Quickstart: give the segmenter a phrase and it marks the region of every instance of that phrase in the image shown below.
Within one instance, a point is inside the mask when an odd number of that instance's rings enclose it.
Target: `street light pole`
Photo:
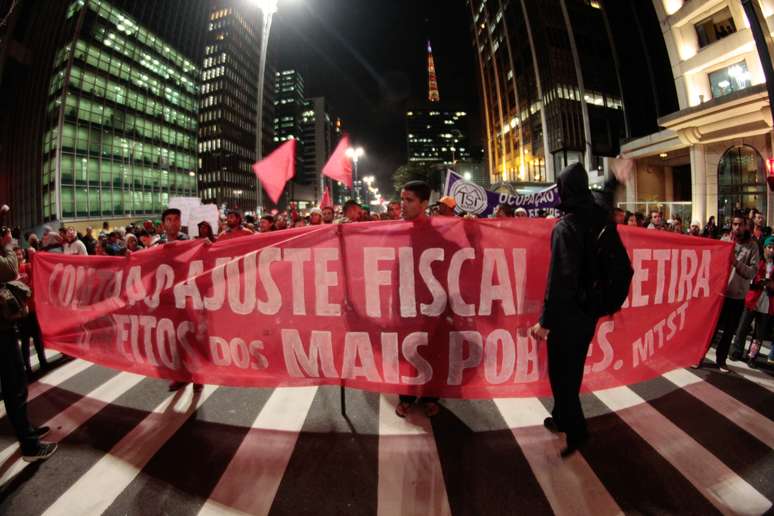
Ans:
[[[262,160],[263,156],[262,135],[263,101],[264,93],[265,71],[269,38],[273,15],[277,12],[278,6],[278,0],[254,0],[262,14],[263,22],[261,37],[261,46],[259,58],[259,65],[257,91],[256,144],[256,155],[257,161]],[[257,203],[256,212],[259,218],[262,216],[263,208],[263,191],[261,181],[256,176],[257,188]]]
[[[358,162],[360,157],[364,155],[364,151],[362,147],[353,148],[351,147],[346,149],[345,155],[351,159],[353,163],[353,172],[352,193],[356,200],[357,200],[359,194],[357,185],[358,169]]]
[[[375,179],[373,176],[367,176],[362,179],[364,185],[363,190],[364,198],[364,202],[367,206],[369,196],[368,194]]]
[[[774,103],[771,102],[774,98],[774,65],[772,62],[772,54],[771,50],[774,45],[771,38],[766,20],[757,1],[749,0],[741,0],[742,6],[747,17],[762,67],[766,83],[772,117],[774,117]]]

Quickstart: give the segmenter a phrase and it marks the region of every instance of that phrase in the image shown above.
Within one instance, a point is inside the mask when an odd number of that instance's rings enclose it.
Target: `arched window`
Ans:
[[[766,215],[766,193],[765,165],[763,159],[756,149],[748,145],[730,147],[723,155],[718,165],[718,206],[719,224],[728,225],[735,210],[756,208]]]

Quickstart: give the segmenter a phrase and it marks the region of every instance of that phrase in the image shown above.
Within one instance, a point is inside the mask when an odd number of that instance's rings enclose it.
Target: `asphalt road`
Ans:
[[[3,410],[0,422],[0,515],[172,514],[381,515],[644,514],[762,514],[773,509],[774,492],[774,378],[769,370],[754,370],[733,362],[734,373],[724,375],[713,369],[675,371],[645,383],[582,396],[592,438],[582,452],[564,461],[557,456],[564,440],[546,431],[541,424],[551,406],[551,399],[444,400],[442,412],[430,421],[418,411],[404,421],[393,414],[398,397],[346,389],[346,416],[342,412],[339,388],[248,389],[208,386],[197,396],[190,387],[175,394],[167,393],[167,382],[115,371],[81,361],[59,359],[56,367],[30,385],[29,415],[35,424],[48,424],[54,431],[47,437],[61,446],[48,461],[32,464],[23,463]]]

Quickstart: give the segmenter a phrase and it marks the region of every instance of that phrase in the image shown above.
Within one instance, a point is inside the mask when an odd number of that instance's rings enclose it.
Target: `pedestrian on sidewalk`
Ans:
[[[752,236],[745,217],[742,213],[736,213],[732,220],[732,237],[735,243],[730,278],[725,292],[722,310],[715,331],[722,330],[722,335],[716,347],[716,363],[720,371],[724,373],[729,372],[726,362],[731,342],[737,330],[744,308],[744,300],[749,290],[751,281],[754,277],[758,269],[759,255],[757,244],[752,240]],[[698,368],[702,366],[703,359],[693,368]]]
[[[758,270],[744,301],[745,310],[740,320],[729,358],[731,361],[748,360],[752,366],[763,342],[768,333],[770,317],[774,312],[774,303],[771,302],[771,298],[774,293],[774,236],[769,236],[763,241],[764,259],[759,261]],[[754,335],[749,353],[746,357],[744,352],[747,337],[754,321],[755,325]]]

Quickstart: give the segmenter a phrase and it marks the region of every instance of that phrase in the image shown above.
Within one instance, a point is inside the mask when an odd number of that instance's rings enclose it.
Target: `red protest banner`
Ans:
[[[548,395],[545,344],[534,341],[526,331],[540,316],[549,260],[552,221],[529,219],[466,220],[455,218],[434,218],[423,224],[400,221],[318,226],[262,234],[206,245],[203,240],[178,242],[121,257],[80,257],[41,253],[35,259],[35,299],[46,346],[106,366],[150,376],[215,384],[264,387],[336,384],[376,391],[469,398]],[[595,390],[639,382],[698,361],[714,329],[728,276],[732,245],[725,242],[618,226],[636,272],[625,308],[613,317],[601,319],[587,358],[584,390]]]

